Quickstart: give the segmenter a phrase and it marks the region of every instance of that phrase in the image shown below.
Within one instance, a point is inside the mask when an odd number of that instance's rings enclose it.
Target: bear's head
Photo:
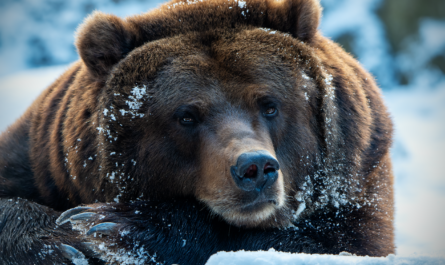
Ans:
[[[77,47],[91,82],[100,89],[97,110],[91,115],[91,123],[97,136],[96,149],[83,157],[93,157],[98,164],[89,168],[99,175],[95,193],[105,193],[104,199],[110,201],[193,197],[203,202],[215,213],[234,225],[251,227],[286,226],[292,215],[299,214],[309,202],[302,199],[315,173],[329,164],[330,157],[354,157],[353,161],[359,161],[356,151],[365,148],[361,142],[369,137],[365,119],[350,122],[355,134],[348,138],[348,144],[340,148],[342,133],[338,132],[333,74],[337,71],[324,62],[331,59],[321,51],[326,40],[317,33],[321,9],[317,0],[249,0],[245,1],[209,0],[205,1],[175,1],[149,13],[123,19],[97,12],[88,18],[78,31]],[[360,104],[351,107],[355,113],[366,113],[366,97],[358,92],[354,97]]]

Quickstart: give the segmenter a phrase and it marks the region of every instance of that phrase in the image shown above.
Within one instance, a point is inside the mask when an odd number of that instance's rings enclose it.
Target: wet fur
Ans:
[[[124,225],[135,225],[140,228],[133,235],[162,259],[183,264],[202,263],[217,250],[251,250],[275,248],[282,251],[335,254],[345,250],[359,255],[384,256],[395,252],[393,226],[393,181],[389,151],[392,133],[392,125],[375,81],[356,61],[336,44],[320,35],[317,30],[321,9],[316,0],[247,1],[246,8],[241,10],[235,2],[214,0],[190,5],[176,5],[173,9],[172,2],[148,13],[123,19],[97,12],[90,16],[78,30],[76,44],[81,58],[38,98],[22,117],[0,136],[0,239],[3,262],[12,264],[25,262],[32,255],[23,253],[13,257],[9,237],[13,220],[9,198],[26,198],[16,203],[27,206],[22,218],[34,215],[56,217],[63,211],[79,205],[100,202],[134,203],[121,208],[123,213],[110,209],[110,215]],[[210,205],[215,203],[228,209],[235,205],[240,196],[228,178],[211,178],[221,164],[215,162],[226,159],[217,150],[235,144],[226,136],[240,131],[235,122],[246,125],[257,145],[274,153],[282,166],[285,200],[283,207],[275,209],[272,214],[251,225],[262,229],[235,228],[220,219]],[[182,99],[182,104],[195,104],[204,116],[217,118],[219,122],[209,123],[207,132],[193,133],[170,125],[175,108]],[[125,101],[135,85],[148,87],[147,98],[139,111],[147,116],[113,121],[110,107],[129,110]],[[153,231],[155,237],[147,236],[148,216],[157,218],[163,216],[172,220],[173,227],[190,232],[184,238],[190,243],[195,236],[201,242],[184,249],[175,246],[172,227]],[[270,94],[271,88],[277,101],[281,102],[280,119],[271,125],[254,117],[258,99]],[[327,183],[337,183],[340,196],[346,196],[349,204],[339,206],[324,197]],[[146,215],[136,216],[127,209],[144,209],[139,201],[158,202],[159,209],[147,208]],[[66,242],[55,236],[33,237],[37,250],[44,240],[54,245]],[[80,238],[73,231],[60,230],[70,243],[80,249]],[[296,219],[292,217],[302,203],[298,198],[303,193],[307,209]],[[116,170],[116,162],[124,179],[110,179],[109,174]],[[33,245],[18,239],[15,252]],[[219,187],[227,192],[220,198],[208,187]],[[308,175],[312,185],[310,194],[302,186],[307,180]],[[300,229],[278,230],[273,227],[287,227],[291,222]],[[28,221],[21,229],[33,228],[36,221]],[[38,229],[44,230],[50,223],[38,223]],[[257,27],[279,31],[274,35]],[[110,134],[103,133],[97,128],[110,129]],[[198,90],[183,92],[184,86]],[[125,186],[125,192],[117,188],[117,184]],[[54,263],[64,259],[54,255]],[[188,198],[173,202],[172,198]]]

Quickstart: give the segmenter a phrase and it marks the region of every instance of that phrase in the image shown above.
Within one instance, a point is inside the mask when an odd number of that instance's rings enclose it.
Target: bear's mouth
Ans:
[[[240,212],[248,213],[252,213],[260,211],[269,205],[274,206],[278,206],[278,202],[277,195],[275,194],[265,194],[264,192],[260,192],[254,200],[243,204],[240,208]]]

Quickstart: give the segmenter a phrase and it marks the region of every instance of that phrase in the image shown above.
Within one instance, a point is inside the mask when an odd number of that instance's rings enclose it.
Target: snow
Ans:
[[[418,82],[417,86],[431,87],[431,83],[438,82],[443,76],[438,69],[432,69],[428,65],[431,59],[439,55],[445,56],[445,20],[441,20],[425,19],[419,22],[419,37],[415,40],[408,43],[408,52],[400,54],[395,58],[400,69],[409,76],[416,78],[421,78],[422,81],[427,81],[427,83],[419,84]],[[420,80],[414,80],[414,82],[418,81]]]
[[[86,16],[94,10],[99,10],[105,13],[112,13],[121,17],[142,13],[154,8],[166,1],[158,0],[142,1],[138,0],[118,1],[99,0],[95,1],[86,0],[68,1],[47,1],[25,0],[16,1],[2,0],[0,4],[0,76],[8,75],[23,69],[44,65],[67,64],[79,58],[73,43],[76,29]]]
[[[101,258],[104,259],[111,264],[134,265],[139,265],[148,264],[149,261],[152,264],[163,264],[156,261],[156,253],[152,256],[147,253],[143,247],[139,247],[136,243],[131,253],[125,249],[117,249],[110,250],[112,249],[107,248],[105,244],[99,241],[95,243],[101,254]]]
[[[337,38],[344,34],[351,34],[357,37],[355,40],[354,51],[358,56],[358,60],[363,64],[365,68],[375,74],[381,85],[390,86],[394,85],[394,71],[393,62],[389,54],[390,46],[385,40],[385,36],[384,27],[377,14],[372,11],[378,8],[382,0],[324,0],[320,3],[330,12],[324,12],[320,29],[323,34],[332,38]]]
[[[238,3],[239,8],[241,8],[241,9],[245,7],[246,6],[246,2],[241,0],[239,0]]]
[[[369,265],[425,265],[423,264],[434,265],[441,265],[445,264],[445,259],[426,257],[403,258],[392,255],[383,258],[365,257],[353,256],[349,253],[343,252],[338,255],[294,254],[275,251],[273,248],[268,251],[260,251],[252,252],[248,251],[228,252],[220,252],[211,256],[205,265],[242,265],[246,264],[265,265],[293,265],[297,264],[302,265],[319,265],[323,264],[336,265],[352,265],[354,264]]]
[[[145,114],[136,112],[138,111],[143,104],[144,97],[146,96],[146,89],[145,84],[142,88],[135,86],[131,91],[132,96],[128,96],[128,100],[125,101],[128,106],[130,110],[128,110],[120,109],[121,116],[125,116],[128,113],[132,115],[132,118],[139,117],[141,118],[145,116]],[[114,120],[116,120],[116,119],[114,115],[110,117]],[[120,96],[120,93],[116,95]]]
[[[80,254],[84,256],[79,258],[74,258],[72,261],[73,264],[76,265],[87,265],[89,264],[87,260],[83,254],[81,253]]]
[[[64,65],[62,66],[48,67],[35,69],[30,71],[20,72],[0,78],[0,132],[4,130],[24,113],[25,111],[32,103],[39,94],[61,74],[69,67]]]
[[[306,204],[303,200],[299,205],[296,213],[295,214],[294,218],[297,219],[301,213],[305,210],[306,206]]]
[[[392,154],[396,179],[396,191],[395,195],[396,205],[396,242],[398,246],[398,253],[406,256],[415,253],[422,255],[445,255],[445,227],[443,223],[445,216],[445,165],[444,161],[445,139],[445,82],[438,84],[435,90],[425,89],[412,89],[402,93],[398,90],[389,91],[385,93],[385,99],[395,122],[396,137],[393,145]]]

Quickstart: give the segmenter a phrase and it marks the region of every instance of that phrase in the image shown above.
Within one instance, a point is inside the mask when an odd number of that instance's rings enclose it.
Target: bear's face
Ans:
[[[82,188],[83,196],[88,200],[117,201],[179,199],[183,197],[193,197],[203,202],[216,214],[235,225],[253,227],[286,226],[306,208],[305,214],[326,204],[328,193],[323,189],[313,192],[316,179],[324,184],[332,181],[315,172],[331,170],[336,157],[345,158],[344,153],[337,151],[342,134],[337,133],[337,110],[334,103],[333,70],[326,67],[329,60],[323,53],[317,31],[321,9],[318,0],[262,0],[254,1],[218,0],[192,1],[177,0],[149,13],[123,19],[97,12],[88,18],[78,31],[76,44],[86,73],[81,85],[89,87],[97,102],[88,121],[95,145],[87,154],[79,154],[79,160],[92,156],[95,160],[83,170],[92,171],[94,188]]]
[[[293,197],[303,180],[303,164],[315,157],[317,141],[314,131],[310,97],[314,98],[315,84],[304,74],[305,68],[300,59],[302,44],[286,34],[260,29],[247,28],[243,31],[218,33],[210,43],[203,41],[208,35],[189,34],[148,43],[134,50],[115,67],[102,94],[103,109],[100,121],[105,153],[111,153],[103,162],[106,182],[113,175],[112,185],[122,186],[115,191],[125,198],[125,191],[132,190],[131,194],[145,194],[149,197],[166,197],[193,196],[207,204],[213,212],[223,217],[226,221],[239,226],[270,226],[285,225],[289,220],[288,198]],[[126,171],[134,181],[118,180],[116,176]],[[134,162],[121,165],[122,160]],[[295,157],[304,158],[296,161]]]

